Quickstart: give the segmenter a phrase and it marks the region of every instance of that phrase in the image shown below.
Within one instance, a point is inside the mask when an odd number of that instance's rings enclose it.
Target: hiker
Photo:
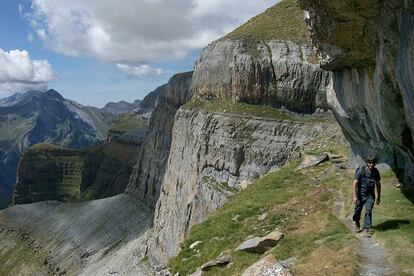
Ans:
[[[353,203],[355,204],[355,208],[353,218],[354,223],[355,221],[355,232],[361,232],[364,228],[366,237],[371,237],[372,233],[371,229],[372,227],[372,210],[374,205],[375,199],[375,187],[377,191],[377,195],[376,204],[380,204],[381,187],[380,180],[381,179],[380,174],[377,168],[375,168],[376,159],[375,156],[369,156],[366,161],[366,165],[362,166],[356,170],[354,179],[353,184]],[[360,224],[361,213],[364,206],[365,206],[365,212],[364,225],[362,230]]]

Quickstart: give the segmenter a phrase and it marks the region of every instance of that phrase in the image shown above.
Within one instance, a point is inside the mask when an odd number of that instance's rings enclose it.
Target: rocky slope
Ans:
[[[127,101],[111,102],[107,103],[101,110],[106,113],[109,113],[114,115],[118,115],[131,112],[131,111],[135,109],[140,106],[141,101],[139,100],[137,100],[132,103],[126,102]]]
[[[414,100],[412,91],[414,90],[414,2],[410,0],[364,1],[325,1],[299,0],[305,12],[312,39],[323,57],[322,65],[325,69],[335,70],[328,96],[328,100],[356,156],[356,162],[369,153],[376,152],[379,156],[380,161],[389,164],[396,172],[406,185],[414,186],[414,146],[413,141],[414,123]]]
[[[46,142],[65,147],[78,148],[92,146],[100,143],[104,141],[106,132],[109,127],[109,121],[111,116],[104,114],[97,109],[84,107],[75,102],[64,99],[59,93],[54,90],[46,91],[32,91],[22,94],[16,94],[8,98],[0,99],[0,200],[0,208],[7,206],[16,180],[16,170],[19,158],[31,145],[41,142]]]
[[[135,199],[124,194],[114,197],[82,203],[65,203],[50,201],[24,205],[17,205],[4,210],[0,211],[0,264],[0,275],[108,275],[119,273],[126,275],[149,275],[144,268],[134,265],[139,257],[139,246],[143,242],[135,237],[142,235],[149,227],[152,219],[151,212],[139,205]],[[122,258],[117,258],[115,252],[123,252]]]

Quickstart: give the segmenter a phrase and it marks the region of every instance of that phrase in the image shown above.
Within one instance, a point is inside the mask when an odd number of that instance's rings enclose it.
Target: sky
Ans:
[[[53,88],[67,98],[85,105],[104,106],[107,102],[125,100],[130,102],[142,98],[157,87],[167,82],[172,75],[191,70],[203,47],[275,4],[278,0],[252,0],[241,2],[236,0],[52,0],[0,0],[0,98],[32,89],[42,89]]]

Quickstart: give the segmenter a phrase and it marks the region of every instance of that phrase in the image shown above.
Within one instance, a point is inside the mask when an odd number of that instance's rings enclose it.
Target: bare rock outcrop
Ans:
[[[317,108],[327,109],[325,90],[330,78],[330,74],[322,70],[317,63],[318,59],[315,52],[310,45],[291,41],[275,40],[265,41],[252,41],[248,39],[234,39],[224,38],[207,46],[196,63],[192,85],[193,94],[207,99],[218,98],[255,104],[265,104],[280,108],[285,107],[293,111],[304,113],[313,113]]]
[[[233,194],[253,180],[282,165],[290,158],[297,157],[299,152],[297,147],[306,143],[324,130],[323,123],[313,123],[300,121],[293,121],[245,116],[236,114],[215,113],[199,109],[192,110],[180,109],[176,115],[173,131],[171,148],[160,197],[155,210],[154,230],[153,236],[149,243],[149,258],[156,266],[161,265],[178,252],[180,242],[188,235],[191,226],[202,221],[226,202],[228,196]]]
[[[347,138],[350,142],[356,157],[362,157],[374,151],[379,155],[380,161],[389,164],[406,185],[414,185],[414,95],[414,5],[412,0],[362,1],[325,1],[299,0],[304,11],[311,33],[312,40],[318,48],[323,58],[322,67],[329,70],[334,70],[332,82],[328,91],[328,101]]]
[[[242,276],[291,276],[292,274],[285,268],[277,262],[276,258],[272,255],[268,255],[252,265],[243,272]]]
[[[168,83],[155,90],[157,98],[155,107],[152,113],[149,125],[150,130],[144,140],[143,144],[138,153],[138,158],[134,167],[127,187],[125,192],[133,196],[153,210],[159,197],[160,191],[166,168],[167,161],[170,150],[173,123],[175,114],[179,107],[191,99],[190,85],[193,72],[187,72],[174,75]]]

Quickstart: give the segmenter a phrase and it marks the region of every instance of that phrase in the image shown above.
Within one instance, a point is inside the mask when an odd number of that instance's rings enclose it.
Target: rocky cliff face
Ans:
[[[316,54],[310,45],[289,41],[275,40],[253,42],[249,39],[240,39],[224,38],[206,47],[196,63],[192,86],[193,94],[197,94],[205,99],[222,98],[249,103],[270,105],[278,108],[285,107],[296,112],[307,113],[313,113],[318,108],[327,109],[325,90],[329,80],[329,74],[321,69],[317,63],[317,58]]]
[[[187,236],[191,226],[200,222],[224,204],[229,196],[241,189],[251,181],[284,164],[286,160],[299,155],[299,147],[313,138],[323,130],[323,125],[315,122],[305,120],[299,116],[291,114],[289,120],[261,117],[252,117],[248,115],[236,114],[217,113],[200,109],[180,109],[176,115],[173,132],[171,148],[161,194],[155,213],[153,240],[149,244],[149,258],[157,265],[162,264],[177,253],[181,241]]]
[[[311,31],[311,36],[323,58],[322,67],[334,71],[333,78],[328,98],[336,116],[357,158],[363,157],[372,151],[378,153],[380,161],[390,165],[407,185],[414,185],[414,146],[413,141],[414,123],[414,51],[414,2],[410,0],[366,1],[322,1],[300,0]]]
[[[322,70],[319,65],[317,56],[302,30],[306,30],[301,11],[295,1],[286,0],[273,7],[230,34],[206,47],[196,64],[191,86],[194,99],[176,113],[170,153],[162,185],[161,194],[155,210],[153,235],[149,242],[148,258],[156,266],[162,265],[179,250],[179,243],[186,237],[191,226],[202,221],[225,203],[229,195],[233,194],[253,180],[282,165],[289,159],[299,154],[297,146],[306,143],[324,128],[309,115],[310,120],[305,120],[296,113],[313,113],[318,109],[327,109],[326,92],[330,79],[330,73]],[[262,28],[263,22],[268,22],[273,15],[277,17],[276,22],[270,21],[280,29],[274,33]],[[273,117],[267,115],[273,112],[272,108],[260,106],[267,105],[278,108],[282,107],[296,112],[280,111]],[[289,29],[298,28],[298,35],[288,36]],[[292,13],[287,22],[278,21],[283,15]]]
[[[174,116],[180,106],[187,102],[191,98],[190,85],[193,72],[188,72],[175,75],[170,79],[168,83],[156,89],[157,101],[155,108],[152,113],[149,125],[149,131],[138,154],[138,159],[135,165],[125,193],[132,195],[145,204],[149,208],[154,209],[160,193],[160,189],[164,176],[171,143],[172,129],[174,120]],[[155,95],[151,95],[151,98]]]
[[[46,91],[32,91],[22,94],[17,94],[7,98],[0,99],[0,208],[6,207],[10,199],[16,179],[16,170],[20,156],[32,145],[41,142],[49,142],[63,147],[78,148],[86,147],[96,145],[104,141],[106,132],[109,127],[109,121],[111,116],[104,114],[97,109],[84,107],[74,102],[63,98],[60,94],[53,90]]]
[[[285,0],[275,5],[217,41],[212,43],[205,48],[196,63],[192,86],[192,92],[206,99],[217,98],[227,99],[254,104],[266,104],[277,108],[285,107],[293,111],[304,113],[313,113],[317,108],[327,109],[325,90],[330,78],[330,74],[319,67],[317,54],[311,46],[309,35],[303,19],[302,11],[295,0]]]

